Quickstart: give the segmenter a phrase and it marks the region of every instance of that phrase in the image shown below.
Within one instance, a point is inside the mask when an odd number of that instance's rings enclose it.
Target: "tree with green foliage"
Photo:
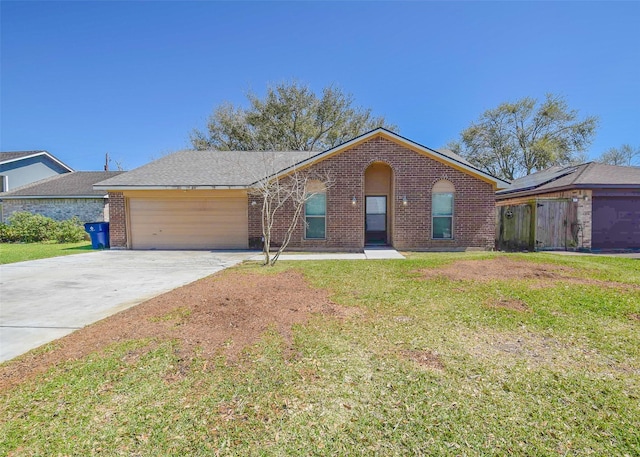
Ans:
[[[238,107],[226,102],[216,108],[208,119],[206,131],[195,129],[190,137],[193,148],[200,150],[208,149],[227,150],[288,150],[321,151],[331,148],[378,127],[395,130],[395,126],[387,124],[384,118],[372,116],[370,109],[354,107],[353,97],[332,86],[324,88],[321,95],[317,95],[307,86],[296,82],[269,85],[265,98],[261,98],[253,92],[248,93],[249,108]]]
[[[584,152],[594,138],[598,122],[597,117],[591,115],[579,120],[578,112],[569,108],[567,103],[563,97],[548,93],[540,105],[536,99],[526,97],[516,101],[502,103],[496,108],[487,110],[473,123],[461,133],[461,141],[450,142],[447,147],[461,155],[477,167],[497,177],[510,180],[542,170],[554,165],[564,165],[584,161]]]
[[[640,147],[634,148],[628,144],[624,144],[619,148],[611,148],[603,153],[597,160],[599,162],[611,165],[628,166],[634,165],[640,162]]]

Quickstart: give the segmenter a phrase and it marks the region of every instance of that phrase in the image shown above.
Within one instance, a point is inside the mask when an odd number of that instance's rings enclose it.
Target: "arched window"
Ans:
[[[453,226],[454,200],[455,188],[452,183],[446,180],[440,180],[434,184],[432,191],[432,239],[453,239]]]
[[[310,181],[307,185],[307,191],[305,205],[305,239],[326,239],[326,189],[323,183],[319,181]]]

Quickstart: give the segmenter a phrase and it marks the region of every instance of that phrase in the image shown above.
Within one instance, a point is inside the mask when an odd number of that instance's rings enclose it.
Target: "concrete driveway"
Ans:
[[[59,338],[87,325],[165,292],[212,274],[254,256],[256,252],[230,251],[226,252],[196,251],[115,251],[97,251],[97,252],[4,265],[0,265],[0,362],[6,361],[41,345]]]

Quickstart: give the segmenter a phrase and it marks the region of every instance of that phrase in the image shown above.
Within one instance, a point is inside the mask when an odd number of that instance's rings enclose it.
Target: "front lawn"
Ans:
[[[74,243],[55,243],[51,242],[35,243],[0,243],[0,264],[6,264],[24,261],[75,254],[86,252],[91,250],[91,243],[86,241]]]
[[[467,254],[412,254],[408,260],[281,262],[271,269],[248,263],[166,294],[0,366],[0,455],[347,455],[522,456],[640,456],[640,261],[631,259],[524,254],[471,253]]]

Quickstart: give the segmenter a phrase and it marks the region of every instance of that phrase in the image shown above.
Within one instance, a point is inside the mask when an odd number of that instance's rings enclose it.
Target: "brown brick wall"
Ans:
[[[329,172],[334,180],[334,185],[327,190],[327,201],[326,240],[304,240],[304,220],[300,220],[289,246],[300,249],[335,249],[358,250],[364,248],[364,178],[366,167],[375,162],[384,162],[393,169],[393,190],[388,202],[388,210],[391,214],[390,234],[392,246],[399,249],[445,249],[476,248],[491,249],[494,245],[495,221],[495,193],[492,185],[384,138],[377,137],[319,162],[312,167],[320,173]],[[454,240],[431,240],[431,188],[439,179],[446,179],[453,183],[456,188],[454,210]],[[261,199],[249,196],[249,239],[262,236],[260,219]],[[291,210],[282,213],[273,232],[274,246],[282,241],[287,222],[291,214]],[[402,206],[402,196],[407,196],[408,206]],[[357,205],[352,205],[353,195],[357,200]]]
[[[110,246],[113,248],[127,248],[126,227],[126,218],[125,199],[122,192],[109,192],[109,220],[110,242]]]

